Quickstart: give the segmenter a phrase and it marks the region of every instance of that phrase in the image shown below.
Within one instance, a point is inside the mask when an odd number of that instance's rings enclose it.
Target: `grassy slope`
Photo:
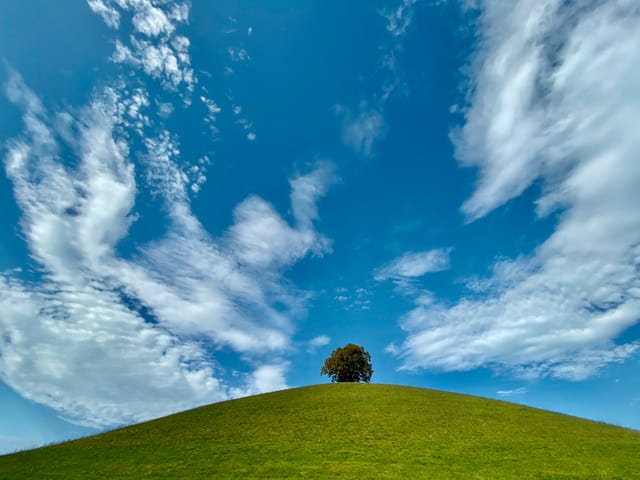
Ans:
[[[623,429],[507,403],[425,389],[380,385],[337,384],[300,388],[220,403],[88,438],[36,450],[0,457],[0,479],[185,478],[339,478],[351,479],[420,478],[454,479],[544,478],[563,479],[586,478],[627,479],[640,478],[640,432]]]

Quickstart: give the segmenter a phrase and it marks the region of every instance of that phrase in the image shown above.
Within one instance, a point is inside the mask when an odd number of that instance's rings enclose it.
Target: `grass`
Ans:
[[[280,479],[333,478],[356,479],[607,479],[640,479],[640,432],[498,401],[425,389],[384,385],[332,384],[293,389],[215,404],[149,422],[62,444],[0,457],[0,479],[138,479],[142,478],[191,479]]]

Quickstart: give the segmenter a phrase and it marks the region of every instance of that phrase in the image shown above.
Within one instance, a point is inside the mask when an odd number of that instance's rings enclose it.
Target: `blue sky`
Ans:
[[[221,400],[324,381],[318,370],[333,348],[353,341],[372,353],[375,382],[423,386],[507,400],[640,429],[640,137],[635,126],[640,108],[640,10],[629,0],[596,1],[578,5],[560,0],[497,2],[403,0],[343,2],[296,1],[186,2],[175,0],[97,0],[58,2],[33,0],[0,5],[0,134],[3,168],[0,178],[0,453],[80,436]]]

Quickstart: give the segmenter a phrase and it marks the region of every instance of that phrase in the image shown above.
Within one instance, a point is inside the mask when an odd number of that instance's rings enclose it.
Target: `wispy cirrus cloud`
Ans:
[[[389,127],[385,119],[384,112],[385,105],[402,84],[401,75],[397,60],[402,48],[403,38],[412,21],[416,0],[403,0],[393,10],[380,10],[378,13],[387,20],[386,30],[392,38],[381,47],[381,57],[380,64],[385,73],[385,79],[377,92],[362,100],[357,107],[351,107],[344,105],[337,105],[334,110],[342,121],[341,129],[342,141],[358,155],[365,157],[369,157],[375,153],[375,145],[388,135]]]
[[[493,275],[474,285],[473,292],[452,305],[436,304],[418,306],[400,321],[408,336],[401,345],[390,347],[408,369],[467,370],[484,366],[530,378],[549,376],[577,381],[592,376],[609,363],[625,361],[640,349],[640,343],[622,335],[640,320],[640,210],[630,207],[638,200],[640,140],[634,125],[640,106],[640,58],[634,53],[640,38],[640,11],[634,2],[623,0],[576,5],[554,0],[513,2],[507,9],[501,1],[480,1],[482,12],[478,23],[480,39],[472,70],[473,89],[464,124],[453,136],[460,163],[478,168],[479,182],[462,209],[469,221],[478,221],[540,180],[543,191],[536,204],[539,217],[558,211],[558,224],[552,235],[531,254],[498,264]]]
[[[307,352],[311,353],[315,353],[315,351],[319,348],[329,345],[331,338],[327,335],[323,334],[315,337],[308,341],[307,344],[308,345]]]
[[[413,8],[417,1],[418,0],[403,0],[394,10],[381,10],[380,14],[387,19],[388,23],[386,28],[393,36],[398,37],[404,34],[411,23],[413,18]]]
[[[431,292],[419,285],[419,279],[429,273],[444,271],[450,269],[450,255],[451,249],[447,248],[443,248],[417,252],[408,252],[400,256],[388,263],[376,269],[374,273],[374,279],[379,282],[383,282],[388,280],[392,281],[395,286],[396,291],[406,296],[413,297],[417,305],[427,305],[433,303],[433,296]]]
[[[386,265],[378,269],[375,274],[375,280],[380,281],[391,279],[420,277],[430,272],[436,272],[449,269],[449,249],[435,249],[421,252],[412,252],[406,253],[395,259]]]
[[[337,114],[342,116],[342,140],[344,144],[348,146],[356,153],[365,157],[369,157],[374,151],[375,143],[387,135],[388,127],[380,109],[375,106],[371,106],[366,102],[362,102],[355,112],[343,106],[337,106],[335,110]]]
[[[495,393],[499,396],[504,397],[509,397],[526,394],[529,390],[525,387],[521,387],[514,389],[503,390],[499,390]]]
[[[0,273],[0,306],[5,313],[0,320],[0,378],[23,396],[58,410],[64,417],[82,425],[103,426],[139,421],[245,392],[250,393],[286,386],[287,362],[280,358],[290,349],[295,317],[304,309],[305,294],[290,287],[282,276],[283,269],[311,252],[319,256],[329,251],[330,241],[315,230],[316,204],[335,179],[329,164],[320,162],[309,172],[291,177],[291,204],[295,223],[287,223],[270,204],[255,195],[237,206],[234,224],[219,238],[211,237],[190,210],[189,177],[179,166],[179,141],[164,129],[145,139],[146,154],[132,154],[127,139],[151,103],[109,86],[75,117],[67,111],[55,116],[66,121],[52,121],[42,103],[15,72],[11,72],[5,93],[23,112],[24,132],[9,143],[4,165],[22,215],[22,229],[33,258],[42,269],[38,279],[28,282],[20,279],[19,272]],[[137,178],[143,178],[164,201],[169,221],[163,236],[139,247],[135,258],[121,258],[116,248],[136,219]],[[242,386],[234,386],[215,359],[217,350],[236,352],[252,371],[241,378]],[[60,157],[64,146],[74,158]]]

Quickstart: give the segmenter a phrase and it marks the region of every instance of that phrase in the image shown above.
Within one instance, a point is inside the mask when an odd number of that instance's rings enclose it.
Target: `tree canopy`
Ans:
[[[370,354],[361,346],[349,343],[343,347],[336,348],[326,360],[321,370],[321,375],[326,375],[330,377],[332,382],[369,382],[373,373]]]

